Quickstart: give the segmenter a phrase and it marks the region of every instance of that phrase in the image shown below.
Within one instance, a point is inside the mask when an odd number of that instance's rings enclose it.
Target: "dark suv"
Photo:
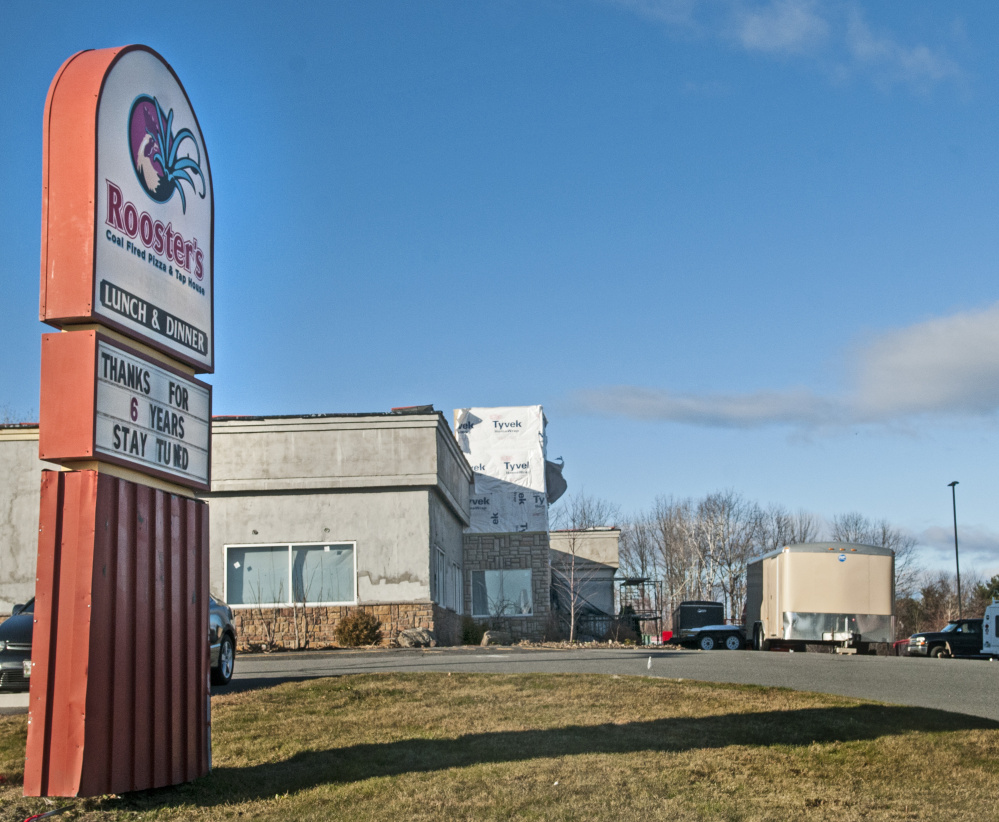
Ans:
[[[0,624],[0,691],[29,691],[29,680],[24,666],[26,661],[30,665],[34,617],[33,613],[34,603],[34,598],[24,605],[16,605],[12,616]],[[209,595],[209,643],[211,684],[227,686],[234,672],[236,637],[232,611],[226,603]]]
[[[0,690],[27,691],[29,687],[29,679],[25,674],[24,663],[30,660],[33,628],[33,599],[25,605],[16,605],[11,617],[0,623]]]
[[[940,632],[920,632],[909,637],[908,656],[927,656],[936,658],[952,656],[980,655],[982,648],[982,618],[976,619],[962,619],[951,621]]]

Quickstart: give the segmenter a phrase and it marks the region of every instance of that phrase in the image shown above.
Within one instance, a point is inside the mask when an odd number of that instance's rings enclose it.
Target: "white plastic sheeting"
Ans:
[[[470,533],[500,533],[548,530],[548,507],[545,484],[545,419],[542,406],[533,406],[459,409],[455,411],[455,432],[459,445],[474,470],[474,484],[470,504]]]

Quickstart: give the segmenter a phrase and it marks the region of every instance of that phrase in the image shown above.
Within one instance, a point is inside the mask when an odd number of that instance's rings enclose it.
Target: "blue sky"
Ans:
[[[208,145],[216,197],[214,412],[220,414],[353,413],[428,402],[439,408],[542,403],[549,419],[550,456],[564,456],[569,486],[639,511],[659,495],[696,496],[723,489],[827,518],[850,511],[887,519],[919,538],[927,566],[950,569],[953,555],[950,481],[957,479],[963,569],[999,573],[996,455],[999,396],[999,236],[995,230],[999,179],[999,18],[991,3],[742,2],[738,0],[512,0],[504,2],[173,3],[166,15],[128,3],[44,3],[7,0],[0,5],[0,136],[6,157],[0,227],[4,357],[0,361],[0,404],[20,419],[37,415],[39,356],[38,290],[42,115],[48,84],[63,61],[77,50],[145,42],[171,63],[187,89]]]

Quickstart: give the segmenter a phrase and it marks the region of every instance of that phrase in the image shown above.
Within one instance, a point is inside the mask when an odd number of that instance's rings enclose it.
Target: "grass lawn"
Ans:
[[[645,678],[595,676],[390,674],[321,679],[213,698],[213,772],[191,784],[116,797],[46,801],[21,797],[26,716],[0,718],[0,822],[12,822],[54,807],[72,806],[56,820],[228,820],[600,820],[690,819],[695,820],[989,820],[999,815],[999,723],[956,714],[778,689]]]

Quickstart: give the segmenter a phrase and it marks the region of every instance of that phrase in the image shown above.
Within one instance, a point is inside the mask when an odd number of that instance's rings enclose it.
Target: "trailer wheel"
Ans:
[[[713,650],[716,646],[715,638],[711,635],[705,634],[700,637],[698,641],[698,646],[700,650],[709,651]]]
[[[743,646],[743,641],[741,636],[733,633],[727,636],[724,643],[725,650],[740,650]]]

